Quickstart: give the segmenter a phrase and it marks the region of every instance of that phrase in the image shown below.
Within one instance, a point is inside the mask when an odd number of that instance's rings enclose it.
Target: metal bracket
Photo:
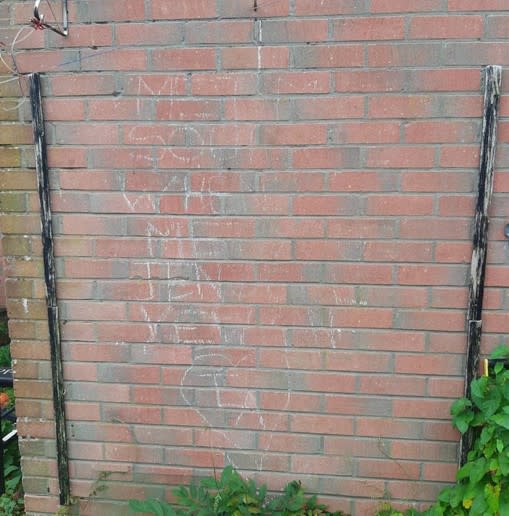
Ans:
[[[41,0],[35,0],[33,13],[34,15],[30,22],[34,28],[41,30],[46,28],[62,36],[66,37],[68,34],[68,11],[67,0],[62,0],[62,28],[54,26],[44,21],[44,15],[39,12],[39,7]]]

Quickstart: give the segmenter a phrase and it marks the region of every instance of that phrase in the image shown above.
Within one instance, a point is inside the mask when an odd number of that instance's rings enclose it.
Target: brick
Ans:
[[[157,119],[162,120],[194,120],[203,121],[220,119],[220,101],[216,100],[189,100],[161,100],[156,103]]]
[[[253,24],[248,21],[221,21],[215,20],[211,22],[191,22],[186,24],[184,29],[185,41],[189,44],[239,44],[252,42],[253,36]]]
[[[411,70],[409,73],[409,80],[411,87],[411,91],[448,91],[452,92],[465,91],[477,92],[479,88],[480,76],[478,69],[458,68],[452,69]]]
[[[300,241],[295,243],[295,260],[314,260],[318,261],[337,260],[356,260],[360,259],[361,253],[361,248],[360,243],[331,241],[309,240],[311,241]]]
[[[450,400],[432,399],[420,399],[402,399],[394,400],[393,405],[393,413],[395,417],[414,418],[414,417],[428,419],[443,419],[448,420],[450,416],[449,412],[450,406]]]
[[[331,15],[354,14],[360,14],[368,12],[367,2],[360,0],[325,0],[319,4],[318,4],[312,0],[296,0],[296,14],[300,16],[305,15]]]
[[[95,167],[99,168],[134,169],[147,169],[152,168],[153,164],[152,149],[145,147],[138,147],[128,151],[120,147],[102,147],[90,151],[90,159]],[[125,205],[129,204],[126,200]]]
[[[326,264],[326,276],[331,282],[340,283],[377,284],[388,284],[392,283],[392,266],[383,264],[375,265],[367,263],[350,264],[346,263],[342,264]]]
[[[122,9],[118,9],[109,4],[105,4],[99,0],[92,0],[86,4],[78,6],[78,19],[82,22],[95,23],[100,22],[123,21],[134,21],[143,20],[145,15],[144,3],[143,0],[136,0],[121,3]]]
[[[482,37],[484,30],[484,24],[481,16],[416,16],[411,19],[409,29],[409,37],[413,39],[476,39]]]
[[[433,355],[424,356],[421,354],[405,355],[407,354],[398,354],[395,360],[395,372],[401,374],[410,374],[415,375],[419,374],[428,376],[437,375],[461,375],[463,371],[463,364],[459,357],[454,355]]]
[[[269,172],[261,174],[259,178],[261,191],[266,192],[299,192],[303,191],[316,192],[324,191],[324,187],[325,175],[319,172],[301,172],[297,175],[291,172]]]
[[[286,68],[289,64],[289,49],[284,47],[259,46],[255,48],[251,47],[228,47],[222,48],[220,52],[222,65],[223,69],[267,69]]]
[[[295,111],[297,119],[302,120],[314,119],[318,120],[327,119],[331,119],[335,120],[345,118],[354,118],[362,116],[364,112],[364,99],[359,96],[347,96],[334,98],[327,97],[319,98],[313,97],[295,99]]]
[[[324,169],[351,168],[359,161],[360,148],[356,147],[328,147],[324,148],[316,147],[309,149],[296,149],[293,153],[293,167],[300,169]]]
[[[285,303],[287,299],[286,289],[284,286],[268,285],[264,285],[236,284],[235,287],[227,285],[224,287],[223,294],[225,302],[232,303],[237,303],[276,304]]]
[[[111,49],[102,53],[99,51],[81,51],[80,59],[81,69],[85,71],[117,70],[119,71],[142,70],[146,69],[148,55],[144,50],[136,49],[127,49],[125,50]]]
[[[251,0],[223,0],[218,11],[218,15],[222,17],[239,17],[243,18],[248,17],[275,17],[288,16],[289,12],[289,4],[288,0],[282,0],[277,2],[267,1],[258,3],[256,11],[255,11],[253,3]]]
[[[387,242],[366,242],[364,246],[364,251],[363,256],[366,261],[379,261],[383,262],[387,261],[402,262],[430,262],[432,259],[432,253],[433,249],[431,244],[425,243],[397,242],[399,243]]]
[[[351,416],[341,415],[316,415],[294,414],[290,416],[290,429],[294,432],[303,432],[311,434],[329,434],[336,435],[340,434],[347,435],[353,435],[353,419]]]
[[[367,166],[371,168],[431,168],[435,162],[435,155],[434,148],[430,147],[404,147],[386,146],[377,148],[369,148],[367,158]]]
[[[305,455],[301,456],[295,456],[291,457],[291,464],[290,471],[295,474],[299,475],[306,474],[317,474],[325,470],[332,470],[337,472],[341,475],[348,475],[352,474],[353,466],[349,460],[343,457],[322,457],[316,456]]]
[[[21,158],[20,149],[16,148],[2,147],[2,152],[0,158],[0,165],[2,168],[11,167],[19,167],[21,164]]]
[[[72,32],[70,30],[66,42],[66,47],[111,47],[113,40],[112,27],[108,25],[100,25],[86,26],[74,25]],[[48,33],[51,46],[56,47],[60,45],[59,35],[52,33]]]
[[[290,106],[288,101],[283,101],[268,99],[242,99],[235,98],[231,99],[226,99],[224,103],[224,115],[227,120],[289,120]]]
[[[440,166],[447,168],[474,168],[478,166],[479,162],[479,147],[477,146],[457,145],[459,146],[444,146],[441,148],[440,159]]]
[[[89,101],[89,119],[94,120],[137,120],[142,118],[142,114],[147,108],[146,102],[142,100],[124,99],[93,99]]]
[[[390,44],[383,44],[379,43],[368,46],[367,60],[370,67],[412,66],[413,67],[435,66],[440,63],[441,49],[441,45],[432,43],[412,43]]]
[[[184,190],[185,186],[185,177],[182,175],[160,171],[156,172],[142,171],[130,171],[125,173],[125,188],[127,191],[146,192],[180,192]],[[149,130],[147,135],[148,139],[152,139],[157,140],[156,131]],[[128,225],[134,226],[137,223],[143,222],[140,219],[130,218]],[[148,223],[155,227],[162,221],[158,219],[151,218]],[[180,142],[181,138],[181,133],[177,133],[170,138]],[[183,228],[186,226],[185,221],[180,221],[180,223],[174,225]],[[161,230],[163,234],[166,230]],[[146,223],[146,228],[149,226]],[[148,234],[146,231],[144,234]]]
[[[412,12],[441,11],[443,6],[440,0],[423,0],[417,5],[411,4],[403,0],[372,0],[371,7],[371,12],[378,13],[403,12],[401,13]]]
[[[152,65],[154,70],[216,70],[216,54],[214,49],[208,48],[177,48],[173,49],[154,50],[152,52]]]
[[[329,76],[328,72],[280,72],[278,73],[268,73],[264,75],[262,83],[262,91],[266,93],[279,94],[305,94],[328,93],[330,88],[329,85]]]
[[[444,50],[444,55],[443,59],[444,65],[449,65],[454,63],[456,65],[471,65],[473,61],[474,63],[486,62],[496,62],[502,64],[507,64],[507,52],[508,44],[505,42],[491,43],[493,42],[463,42],[461,43],[455,42],[453,43],[446,43]]]
[[[27,125],[22,125],[17,123],[15,124],[2,124],[2,133],[0,136],[0,145],[10,145],[31,144],[33,139],[31,127]],[[3,151],[6,149],[2,149]]]
[[[399,396],[403,395],[414,396],[424,396],[426,390],[424,378],[418,378],[414,376],[409,377],[399,376],[396,383],[391,375],[371,375],[368,377],[361,377],[359,391],[366,394],[385,395],[394,395]],[[423,457],[415,457],[415,459],[420,459]]]
[[[456,285],[461,286],[465,284],[466,280],[466,273],[464,267],[431,264],[429,265],[403,265],[398,268],[398,281],[402,284],[429,285]]]
[[[251,95],[256,93],[257,89],[257,81],[255,75],[243,73],[216,74],[194,73],[191,78],[191,90],[193,95],[215,96],[216,95],[222,96],[239,95]]]
[[[404,17],[372,17],[361,18],[357,17],[353,18],[349,18],[345,17],[333,22],[333,36],[336,41],[359,41],[382,40],[401,40],[404,36]]]
[[[448,7],[450,11],[487,11],[506,10],[506,6],[502,0],[451,0]]]
[[[399,478],[408,479],[419,479],[420,475],[420,464],[416,462],[410,462],[408,461],[395,463],[395,461],[362,459],[363,460],[359,460],[359,474],[364,477],[387,478],[395,479]]]
[[[494,38],[502,38],[506,39],[509,35],[507,27],[507,15],[498,15],[494,16],[487,16],[487,33]]]
[[[145,95],[149,96],[170,95],[184,95],[186,87],[186,78],[184,74],[174,74],[170,73],[160,74],[149,74],[142,73],[138,74],[127,74],[124,79],[123,89],[124,95],[129,95],[140,96]]]
[[[396,323],[396,327],[403,329],[419,329],[435,331],[463,331],[465,324],[464,313],[450,310],[446,311],[414,311],[407,310],[399,312]]]
[[[344,93],[367,92],[395,92],[403,90],[405,83],[405,76],[403,72],[399,70],[366,70],[342,71],[334,74],[335,91]]]
[[[172,126],[166,124],[142,125],[138,124],[134,125],[125,124],[123,127],[123,139],[125,144],[132,145],[183,145],[185,142],[185,132],[184,128]],[[151,176],[147,174],[148,178]],[[162,182],[163,178],[159,181]]]
[[[366,214],[378,216],[381,215],[389,216],[396,215],[430,215],[433,211],[434,199],[430,196],[377,195],[378,196],[371,196],[367,201],[366,210]]]
[[[407,96],[374,96],[369,98],[369,104],[368,113],[371,118],[415,118],[435,116],[438,112],[439,107],[435,97],[428,95],[409,95]]]
[[[433,218],[428,218],[427,220],[406,218],[400,222],[400,238],[409,239],[464,240],[470,240],[470,220],[463,218],[457,218],[454,220],[448,220]]]
[[[293,213],[300,216],[311,215],[346,215],[355,213],[358,209],[358,199],[350,197],[348,198],[329,195],[302,195],[294,200],[293,207]]]
[[[405,140],[409,143],[451,143],[460,142],[465,143],[474,142],[478,139],[479,129],[477,124],[470,122],[450,122],[441,120],[440,122],[417,121],[405,124],[404,128]]]
[[[263,43],[312,42],[323,42],[328,40],[328,24],[327,20],[311,19],[312,20],[295,19],[293,20],[262,20],[259,36]]]
[[[59,125],[56,129],[55,143],[65,145],[82,144],[87,145],[114,145],[119,143],[119,138],[118,125],[100,124],[71,124]]]
[[[260,143],[266,145],[324,145],[327,141],[327,126],[318,124],[295,124],[291,125],[281,125],[261,126],[259,134]]]
[[[390,238],[395,235],[395,223],[389,219],[365,218],[349,219],[345,219],[328,220],[328,236],[335,238],[363,238],[367,239],[372,238]]]
[[[209,124],[205,125],[195,125],[187,127],[188,140],[190,145],[203,146],[203,145],[212,146],[239,146],[254,145],[256,140],[256,126],[253,124],[230,124],[226,125],[218,124]],[[234,174],[223,174],[224,178],[228,177],[230,181],[225,181],[224,191],[238,191],[243,189],[240,183],[245,179],[246,186],[243,188],[247,190],[249,181],[247,178],[239,178]],[[196,184],[196,177],[205,178],[207,174],[193,174],[191,180]],[[211,183],[210,179],[200,187],[201,191],[205,191],[206,185]],[[210,176],[215,179],[222,176],[212,172]]]
[[[364,54],[362,45],[333,45],[327,46],[318,45],[316,46],[296,46],[291,49],[291,54],[297,68],[329,68],[358,67],[364,65]]]
[[[150,15],[152,19],[188,19],[211,18],[215,17],[216,13],[215,3],[210,0],[176,0],[171,6],[163,0],[153,0]]]
[[[183,26],[179,23],[160,23],[154,24],[136,23],[116,24],[115,40],[116,44],[122,46],[166,46],[179,44],[183,38]]]
[[[115,89],[114,75],[103,72],[96,74],[92,73],[82,74],[68,74],[58,75],[58,78],[52,77],[48,78],[52,94],[56,96],[63,96],[67,97],[71,96],[92,95],[105,95],[112,94]],[[45,107],[52,101],[55,99],[45,99]],[[66,106],[70,101],[70,99],[66,99]],[[48,115],[45,109],[45,119]]]
[[[378,122],[356,122],[340,123],[336,125],[334,136],[335,143],[342,144],[365,144],[370,143],[374,144],[391,143],[399,143],[400,139],[400,123],[394,122],[376,121]]]
[[[27,71],[24,73],[33,73],[37,72],[41,73],[53,71],[79,71],[81,58],[78,50],[55,50],[49,51],[37,51],[31,50],[28,52],[22,51],[17,53],[16,58],[16,62],[18,69]]]
[[[470,173],[458,172],[441,172],[437,174],[436,172],[424,172],[404,172],[401,176],[401,186],[403,191],[414,192],[472,192],[474,179]]]

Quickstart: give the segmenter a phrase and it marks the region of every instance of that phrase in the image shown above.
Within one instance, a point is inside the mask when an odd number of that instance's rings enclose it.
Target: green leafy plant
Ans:
[[[377,516],[423,515],[428,516],[509,516],[509,372],[504,366],[509,360],[509,348],[503,346],[496,349],[491,356],[495,363],[492,374],[475,379],[470,386],[471,399],[461,398],[452,403],[451,412],[453,425],[463,434],[470,430],[474,432],[475,439],[471,450],[468,454],[467,461],[457,472],[455,485],[441,490],[436,503],[424,512],[399,512],[388,506],[378,512]]]
[[[458,470],[456,485],[445,489],[440,493],[438,501],[430,510],[432,515],[509,515],[509,373],[502,361],[496,363],[492,375],[480,377],[471,383],[471,401],[465,398],[458,399],[451,408],[454,426],[463,434],[472,428],[476,436],[472,449],[469,453],[466,464]],[[492,359],[509,359],[509,349],[501,346],[492,355]]]
[[[384,503],[380,508],[376,514],[376,516],[418,516],[422,514],[422,513],[416,510],[411,508],[404,511],[400,511],[394,508],[388,503]]]
[[[151,499],[143,501],[135,500],[130,500],[129,505],[134,511],[154,514],[158,516],[271,516],[342,516],[341,512],[330,512],[325,505],[318,504],[316,496],[306,497],[301,482],[295,481],[288,483],[282,494],[271,498],[267,496],[267,489],[265,485],[258,487],[252,479],[246,480],[231,466],[226,466],[219,478],[209,477],[202,479],[198,485],[192,484],[188,487],[182,486],[174,489],[173,493],[177,500],[177,504],[173,506],[166,502],[159,500]]]
[[[0,515],[16,516],[25,514],[24,509],[24,504],[22,482],[22,477],[20,465],[20,455],[17,441],[14,440],[9,443],[4,450],[4,469],[5,491],[0,497]],[[11,422],[3,420],[2,423],[2,435],[4,435],[12,430],[13,426]]]
[[[25,514],[24,509],[24,501],[22,483],[22,476],[20,464],[20,454],[17,440],[12,440],[4,449],[4,469],[5,491],[0,497],[0,515],[16,516]],[[12,363],[9,344],[8,327],[6,318],[0,318],[0,367],[11,367]],[[13,388],[0,389],[0,411],[13,407],[15,403],[15,398]],[[12,431],[14,427],[13,423],[3,418],[1,425],[1,437]]]

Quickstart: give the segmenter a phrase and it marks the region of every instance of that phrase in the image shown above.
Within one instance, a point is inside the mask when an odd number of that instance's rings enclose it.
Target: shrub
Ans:
[[[386,506],[376,516],[420,515],[425,516],[509,516],[509,372],[504,366],[509,358],[509,348],[502,346],[494,351],[491,358],[497,360],[490,376],[483,376],[471,382],[471,399],[461,398],[454,402],[451,408],[453,425],[463,434],[473,430],[475,437],[472,449],[468,454],[467,461],[457,472],[455,485],[441,490],[436,503],[424,512],[417,511],[402,513]]]
[[[258,487],[253,480],[246,480],[230,466],[226,466],[219,478],[207,477],[201,480],[198,486],[192,484],[188,487],[181,486],[173,490],[178,503],[174,506],[163,501],[152,499],[142,501],[130,500],[129,505],[134,511],[149,513],[159,516],[269,516],[345,516],[343,512],[330,512],[325,505],[318,503],[316,496],[307,497],[300,482],[294,481],[287,484],[282,494],[274,497],[267,496],[267,489],[265,485]]]

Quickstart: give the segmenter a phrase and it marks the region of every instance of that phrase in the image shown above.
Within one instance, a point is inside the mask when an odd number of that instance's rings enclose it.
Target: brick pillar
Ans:
[[[36,177],[33,165],[32,131],[30,120],[23,119],[23,114],[28,112],[28,98],[23,98],[23,92],[29,91],[23,78],[22,85],[16,80],[0,84],[0,218],[1,244],[4,260],[4,274],[12,357],[14,361],[16,406],[18,421],[19,442],[22,455],[23,482],[25,489],[27,514],[54,513],[58,506],[54,429],[47,318],[46,313],[41,246],[39,210],[36,187]],[[5,81],[13,76],[4,66],[0,71],[0,81]],[[8,4],[0,7],[7,13]],[[0,295],[0,306],[4,298],[3,291]]]

